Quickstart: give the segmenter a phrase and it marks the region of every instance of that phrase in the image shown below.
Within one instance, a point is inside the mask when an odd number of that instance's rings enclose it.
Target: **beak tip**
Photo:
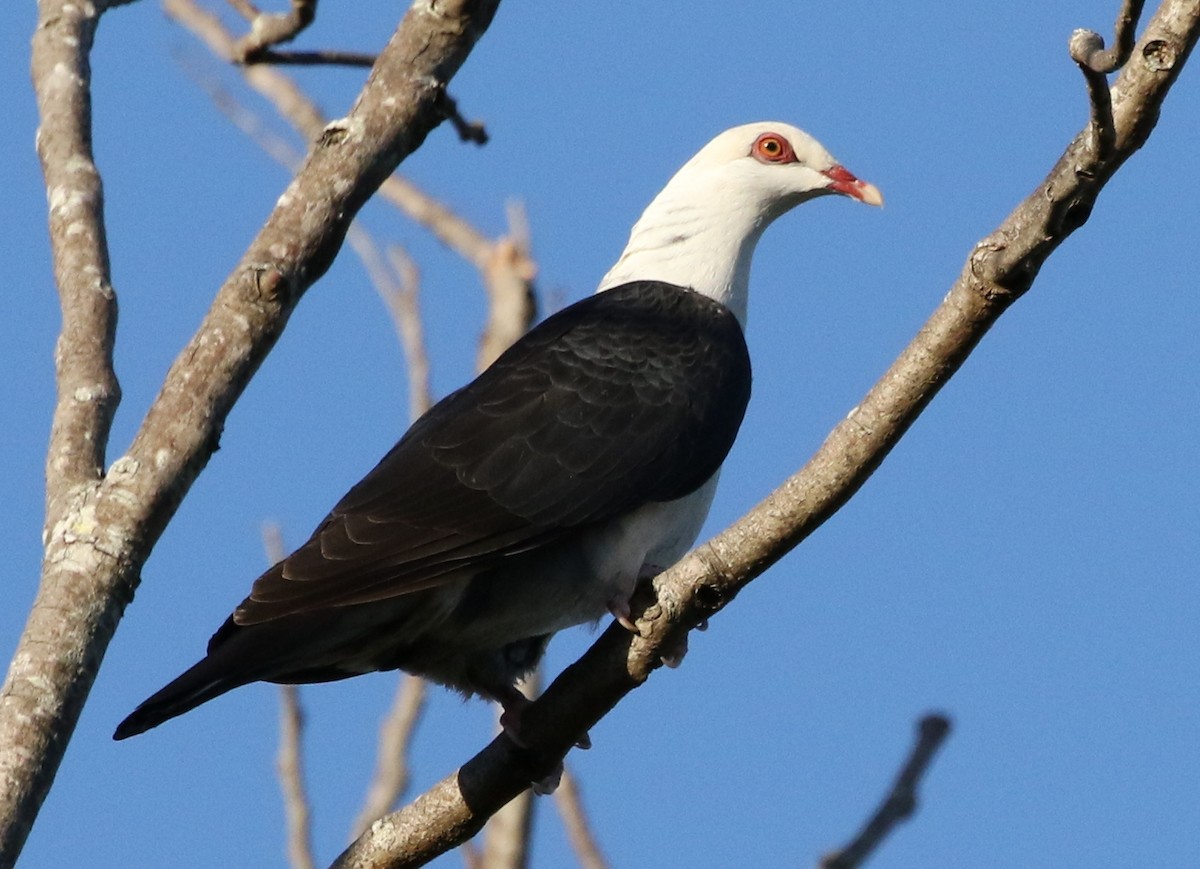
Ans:
[[[880,207],[884,206],[884,199],[882,194],[876,186],[867,182],[861,182],[861,186],[857,192],[857,198],[864,203],[868,205]]]

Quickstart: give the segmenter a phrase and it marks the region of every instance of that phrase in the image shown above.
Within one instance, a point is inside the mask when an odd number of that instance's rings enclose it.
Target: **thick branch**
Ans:
[[[58,762],[43,763],[43,756],[61,757],[99,661],[99,654],[70,638],[60,641],[63,618],[116,619],[96,606],[91,571],[105,556],[89,522],[104,467],[106,445],[120,393],[112,362],[117,313],[104,224],[101,179],[92,154],[89,54],[99,19],[109,3],[76,4],[62,0],[42,0],[32,44],[31,72],[41,118],[36,142],[47,189],[51,249],[62,314],[62,328],[55,351],[57,394],[46,464],[46,512],[43,532],[47,545],[44,580],[0,694],[0,867],[14,864],[53,779]],[[94,540],[94,545],[78,544],[80,536]]]
[[[1150,135],[1163,99],[1200,34],[1200,1],[1168,0],[1159,9],[1113,89],[1114,152],[1102,160],[1087,129],[1079,134],[1038,189],[971,253],[959,279],[914,340],[856,408],[837,426],[807,465],[739,521],[657,578],[652,592],[643,589],[633,603],[641,635],[635,636],[615,623],[522,714],[522,738],[531,748],[519,749],[502,736],[405,809],[380,820],[333,864],[342,869],[392,869],[418,865],[475,834],[487,817],[532,782],[544,776],[567,751],[578,734],[588,730],[626,694],[643,683],[689,630],[725,606],[740,590],[808,536],[856,492],[998,318],[1031,284],[1048,255],[1085,220],[1098,192],[1117,169]]]
[[[177,359],[127,454],[116,461],[99,486],[75,485],[72,491],[53,492],[41,588],[0,698],[0,867],[13,863],[50,785],[111,636],[139,580],[140,568],[185,493],[216,448],[226,415],[280,334],[303,292],[326,270],[339,249],[350,220],[375,189],[441,120],[437,98],[493,17],[499,0],[461,0],[413,6],[383,53],[349,116],[328,126],[215,301],[199,331]],[[41,13],[34,60],[45,135],[55,143],[61,129],[79,144],[45,152],[76,178],[68,185],[51,181],[50,193],[60,215],[98,215],[98,187],[87,146],[87,56],[101,4],[46,2]],[[66,369],[84,376],[70,391],[74,401],[95,406],[63,413],[52,463],[65,456],[61,476],[72,481],[98,477],[116,383],[106,376],[112,309],[105,257],[92,253],[89,268],[57,267],[81,284],[59,283],[93,310],[93,324],[68,337],[88,354],[81,365],[71,360]],[[72,222],[96,237],[93,249],[102,250],[102,236],[93,219]],[[83,387],[98,383],[98,398]]]

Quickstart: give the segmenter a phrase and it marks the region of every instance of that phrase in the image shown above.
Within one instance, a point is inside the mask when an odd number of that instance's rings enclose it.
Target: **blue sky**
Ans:
[[[852,833],[886,788],[924,710],[945,710],[956,728],[926,782],[919,816],[887,843],[875,867],[1200,865],[1200,550],[1197,242],[1200,70],[1185,69],[1153,137],[1106,188],[1089,223],[1062,247],[855,500],[695,637],[683,668],[659,674],[591,732],[596,748],[569,756],[613,866],[806,866]],[[1049,4],[692,3],[506,4],[451,88],[465,114],[485,120],[494,139],[480,150],[439,129],[402,171],[491,234],[501,233],[506,200],[526,202],[546,306],[587,295],[622,248],[629,226],[678,165],[725,126],[775,117],[803,126],[888,199],[882,211],[824,198],[780,220],[765,236],[754,265],[749,331],[756,390],[706,531],[716,533],[802,464],[906,343],[949,288],[967,253],[1043,176],[1088,114],[1082,79],[1065,52],[1075,26],[1110,31],[1115,1]],[[294,546],[404,430],[407,402],[403,362],[386,315],[355,259],[346,253],[304,299],[278,346],[229,418],[219,451],[156,548],[107,657],[21,866],[283,866],[282,813],[273,771],[278,701],[271,686],[246,687],[143,737],[113,744],[110,731],[135,704],[191,663],[263,566],[260,523],[276,520]],[[287,176],[220,116],[184,69],[196,66],[236,89],[239,83],[145,1],[105,16],[94,53],[96,140],[121,317],[116,360],[124,394],[109,460],[123,452],[170,363],[287,182]],[[27,68],[33,4],[0,6],[0,73],[7,110],[0,134],[0,218],[10,279],[0,352],[7,459],[0,468],[0,520],[9,528],[0,645],[7,661],[36,588],[42,508],[42,464],[53,399],[52,350],[58,324]],[[383,674],[306,690],[317,856],[326,863],[340,851],[374,760],[374,733],[395,681]],[[404,243],[419,263],[438,395],[469,377],[484,304],[474,272],[384,205],[368,206],[362,221],[382,241]],[[414,749],[416,788],[440,779],[486,742],[494,713],[437,691]],[[396,4],[332,5],[300,47],[381,47],[400,13]],[[298,76],[332,117],[348,108],[363,73],[312,69]],[[548,801],[538,821],[537,867],[570,865]],[[559,636],[547,659],[556,673],[592,639],[586,627]]]

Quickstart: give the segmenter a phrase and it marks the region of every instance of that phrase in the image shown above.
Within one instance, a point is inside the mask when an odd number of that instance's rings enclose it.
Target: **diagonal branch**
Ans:
[[[243,15],[254,12],[250,19],[251,29],[237,44],[236,57],[241,62],[255,62],[261,59],[261,55],[272,47],[293,40],[316,19],[317,0],[291,0],[289,12],[285,13],[262,13],[249,3],[238,4]]]
[[[60,215],[79,213],[78,227],[93,236],[92,251],[78,269],[64,262],[63,237],[55,241],[56,270],[79,345],[90,348],[81,362],[64,350],[62,371],[71,401],[90,406],[57,412],[43,573],[39,592],[0,698],[0,867],[15,862],[60,762],[107,646],[140,578],[140,570],[163,529],[216,448],[226,416],[281,333],[301,296],[327,269],[340,248],[350,220],[388,175],[442,119],[437,98],[493,18],[499,0],[454,0],[438,4],[418,3],[404,17],[347,117],[329,124],[221,291],[200,328],[173,365],[127,454],[98,480],[116,391],[109,364],[113,308],[99,215],[99,189],[91,159],[88,56],[98,16],[106,4],[43,0],[35,43],[34,68],[44,131],[55,147],[44,149],[50,202]],[[72,144],[56,144],[64,134]]]
[[[855,869],[863,864],[895,827],[912,816],[917,806],[917,787],[927,771],[935,755],[950,732],[950,721],[942,715],[932,714],[923,717],[918,725],[916,742],[885,799],[850,843],[820,859],[820,869]]]
[[[569,770],[564,769],[558,788],[554,792],[554,800],[573,850],[582,869],[608,869],[608,864],[592,832],[575,777]]]
[[[489,321],[481,337],[477,363],[485,366],[526,330],[536,317],[533,287],[536,268],[529,249],[528,229],[523,214],[515,205],[509,210],[509,236],[493,241],[452,210],[395,173],[382,183],[379,195],[431,232],[439,241],[472,264],[480,273],[489,298]],[[305,138],[317,138],[326,123],[322,113],[291,77],[272,67],[255,65],[241,68],[246,82],[275,106],[280,115]],[[194,0],[163,0],[165,12],[203,41],[216,56],[232,61],[236,55],[236,40],[216,17],[199,7]],[[438,99],[438,110],[447,112],[449,97],[443,93]]]
[[[738,522],[684,558],[635,598],[639,636],[614,624],[522,714],[522,738],[531,748],[519,749],[503,735],[407,807],[379,821],[334,862],[341,869],[391,869],[417,865],[471,837],[499,807],[549,771],[564,756],[579,733],[587,731],[626,694],[643,684],[688,631],[725,606],[742,588],[806,538],[857,491],[1004,311],[1030,287],[1040,268],[1057,246],[1086,220],[1097,194],[1122,163],[1143,144],[1153,129],[1161,104],[1200,34],[1200,0],[1164,0],[1113,88],[1114,151],[1102,157],[1087,128],[1073,140],[1046,179],[993,233],[977,244],[948,295],[904,352],[865,397],[834,430],[808,464]]]

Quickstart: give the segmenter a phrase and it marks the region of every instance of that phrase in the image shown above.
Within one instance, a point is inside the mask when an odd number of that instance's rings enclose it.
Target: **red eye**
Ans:
[[[759,162],[781,164],[785,163],[798,162],[795,154],[789,142],[783,137],[774,133],[764,133],[757,138],[753,144],[751,153]]]

